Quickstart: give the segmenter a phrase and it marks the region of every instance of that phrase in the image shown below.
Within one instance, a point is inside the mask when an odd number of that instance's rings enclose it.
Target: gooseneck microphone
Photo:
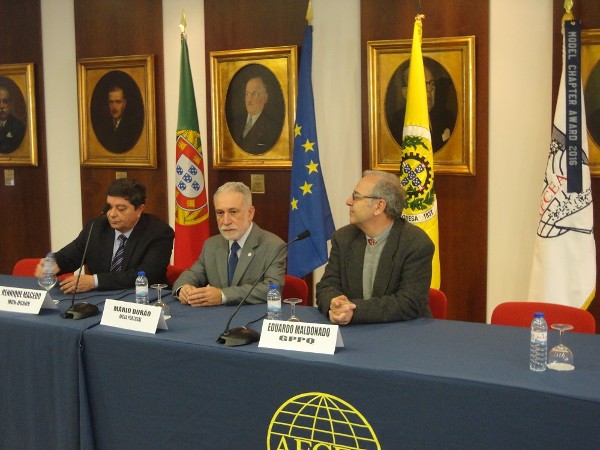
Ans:
[[[233,328],[229,328],[232,321],[242,305],[243,305],[258,283],[262,280],[267,270],[283,250],[296,241],[302,240],[310,236],[310,230],[305,230],[281,247],[253,284],[245,296],[240,302],[230,317],[225,328],[225,330],[219,337],[217,342],[229,346],[236,346],[245,345],[260,340],[260,333],[246,326]]]
[[[77,292],[81,274],[93,228],[98,219],[106,214],[110,208],[110,204],[106,204],[103,208],[99,216],[92,221],[84,249],[78,274],[72,296],[71,306],[60,316],[64,318],[81,319],[97,315],[99,312],[99,308],[94,304],[83,302],[75,304],[75,297]]]

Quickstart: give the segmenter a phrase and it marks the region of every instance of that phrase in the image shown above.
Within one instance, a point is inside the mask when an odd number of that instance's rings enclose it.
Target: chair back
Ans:
[[[596,326],[594,316],[589,312],[579,308],[557,304],[541,302],[507,302],[497,305],[492,313],[491,320],[491,324],[500,325],[509,325],[529,328],[535,312],[543,312],[549,328],[552,324],[559,323],[564,323],[573,325],[573,332],[596,334]]]
[[[40,261],[40,258],[27,258],[17,261],[15,264],[12,271],[12,275],[21,276],[34,277],[35,269],[37,265]],[[58,280],[62,280],[74,274],[72,273],[67,273],[57,276]]]
[[[172,287],[175,282],[180,275],[185,269],[169,264],[167,267],[166,275],[169,285]]]
[[[429,303],[430,309],[432,313],[433,318],[438,319],[446,319],[447,315],[447,299],[444,293],[440,290],[434,288],[430,288],[429,293]]]
[[[299,298],[303,301],[298,305],[308,305],[308,286],[304,279],[289,275],[285,274],[285,280],[282,295],[282,299],[293,298]]]

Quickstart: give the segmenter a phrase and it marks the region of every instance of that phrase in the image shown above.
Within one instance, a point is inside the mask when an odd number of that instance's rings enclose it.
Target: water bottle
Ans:
[[[148,280],[146,276],[144,271],[139,271],[135,282],[136,300],[136,304],[149,304],[148,295]]]
[[[282,301],[280,292],[277,284],[273,283],[270,283],[269,288],[267,295],[267,319],[276,320],[281,320],[281,315]]]
[[[42,265],[44,274],[52,275],[55,274],[57,266],[57,262],[56,261],[53,253],[49,252],[44,259]]]
[[[535,312],[533,320],[531,324],[530,356],[530,370],[538,372],[545,371],[547,362],[547,333],[548,329],[544,314],[540,312]]]

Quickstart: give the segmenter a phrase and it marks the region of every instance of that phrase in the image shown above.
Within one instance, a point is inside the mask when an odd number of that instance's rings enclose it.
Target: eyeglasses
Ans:
[[[262,92],[256,91],[251,91],[253,92],[246,91],[245,93],[245,97],[247,98],[251,98],[252,100],[256,100],[261,96]]]
[[[352,200],[355,201],[363,199],[376,199],[378,200],[382,198],[380,197],[364,195],[363,195],[354,191],[352,194]]]

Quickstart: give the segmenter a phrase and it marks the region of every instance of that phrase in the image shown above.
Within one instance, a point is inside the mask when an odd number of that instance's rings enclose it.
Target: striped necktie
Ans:
[[[122,265],[124,254],[124,249],[127,238],[124,234],[118,235],[118,240],[120,241],[119,246],[112,260],[110,271],[120,271]]]

